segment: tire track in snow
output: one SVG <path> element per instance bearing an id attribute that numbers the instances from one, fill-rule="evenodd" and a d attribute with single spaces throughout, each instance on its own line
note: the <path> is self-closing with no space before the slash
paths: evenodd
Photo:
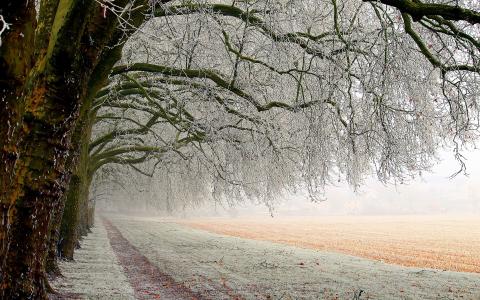
<path id="1" fill-rule="evenodd" d="M 194 293 L 185 286 L 174 281 L 172 277 L 162 272 L 134 247 L 128 240 L 124 238 L 118 229 L 107 219 L 102 217 L 103 224 L 106 228 L 108 237 L 113 250 L 124 270 L 125 274 L 134 290 L 135 296 L 138 300 L 149 299 L 180 300 L 186 299 L 197 300 L 204 300 L 202 296 Z"/>

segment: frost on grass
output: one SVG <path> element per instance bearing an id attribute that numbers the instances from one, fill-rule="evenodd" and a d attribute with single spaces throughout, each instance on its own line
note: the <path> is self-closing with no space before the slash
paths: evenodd
<path id="1" fill-rule="evenodd" d="M 96 220 L 95 225 L 90 234 L 82 241 L 81 248 L 75 252 L 74 261 L 70 262 L 65 261 L 60 263 L 60 267 L 64 277 L 57 278 L 52 284 L 55 290 L 63 294 L 71 294 L 75 295 L 79 294 L 81 299 L 135 299 L 133 290 L 127 280 L 110 245 L 107 235 L 107 233 L 100 220 Z"/>
<path id="2" fill-rule="evenodd" d="M 191 227 L 220 234 L 256 240 L 265 240 L 310 249 L 322 250 L 347 254 L 404 266 L 464 272 L 480 273 L 480 219 L 476 216 L 463 215 L 459 216 L 407 216 L 383 216 L 313 217 L 308 218 L 304 217 L 272 218 L 265 219 L 255 218 L 214 218 L 182 220 L 181 222 Z"/>
<path id="3" fill-rule="evenodd" d="M 262 241 L 257 241 L 219 235 L 189 228 L 157 219 L 136 219 L 124 217 L 111 217 L 112 222 L 119 230 L 125 238 L 162 271 L 172 276 L 176 282 L 182 283 L 197 293 L 203 294 L 209 299 L 231 299 L 237 297 L 248 299 L 353 299 L 360 290 L 364 291 L 360 299 L 480 299 L 480 274 L 444 271 L 432 269 L 403 267 L 348 255 L 304 249 Z"/>

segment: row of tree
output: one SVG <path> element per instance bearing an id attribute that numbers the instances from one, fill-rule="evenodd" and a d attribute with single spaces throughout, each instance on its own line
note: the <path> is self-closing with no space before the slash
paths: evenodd
<path id="1" fill-rule="evenodd" d="M 171 206 L 197 204 L 200 198 L 231 202 L 248 198 L 270 205 L 282 190 L 307 189 L 314 200 L 325 185 L 342 179 L 357 187 L 365 175 L 374 172 L 381 181 L 402 181 L 430 167 L 437 149 L 452 144 L 461 163 L 461 145 L 476 139 L 478 124 L 480 8 L 475 1 L 467 1 L 461 6 L 440 1 L 424 3 L 416 0 L 228 1 L 64 0 L 25 1 L 5 1 L 0 4 L 0 212 L 0 299 L 41 299 L 47 297 L 46 272 L 58 272 L 57 255 L 71 260 L 78 240 L 93 224 L 94 205 L 90 188 L 93 183 L 109 186 L 130 181 L 133 174 L 152 177 L 158 192 L 157 199 Z"/>

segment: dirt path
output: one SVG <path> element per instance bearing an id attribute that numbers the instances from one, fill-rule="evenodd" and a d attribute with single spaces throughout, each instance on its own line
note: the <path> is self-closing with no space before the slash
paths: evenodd
<path id="1" fill-rule="evenodd" d="M 75 252 L 75 261 L 61 261 L 60 266 L 63 276 L 50 280 L 57 293 L 49 295 L 49 299 L 56 300 L 98 299 L 127 300 L 159 299 L 166 300 L 202 300 L 206 298 L 194 293 L 183 285 L 175 282 L 172 277 L 167 274 L 163 273 L 123 237 L 116 227 L 106 219 L 97 219 L 92 231 L 81 243 L 82 247 Z"/>
<path id="2" fill-rule="evenodd" d="M 102 218 L 103 225 L 105 226 L 110 243 L 124 271 L 127 278 L 134 290 L 135 298 L 140 300 L 147 299 L 177 300 L 190 299 L 203 299 L 203 297 L 192 293 L 189 289 L 182 285 L 175 282 L 172 277 L 162 272 L 124 238 L 118 230 L 109 220 Z"/>

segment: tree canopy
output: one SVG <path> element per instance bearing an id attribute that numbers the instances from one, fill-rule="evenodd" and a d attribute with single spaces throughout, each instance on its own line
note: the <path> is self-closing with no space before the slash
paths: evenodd
<path id="1" fill-rule="evenodd" d="M 267 202 L 284 189 L 307 188 L 314 197 L 329 183 L 345 180 L 357 187 L 366 175 L 375 174 L 382 181 L 403 181 L 431 167 L 438 149 L 448 146 L 455 148 L 457 157 L 461 160 L 460 148 L 464 143 L 475 141 L 478 125 L 478 25 L 475 12 L 465 9 L 452 15 L 453 8 L 445 4 L 423 4 L 419 2 L 327 1 L 318 2 L 298 1 L 280 2 L 258 1 L 223 3 L 190 1 L 169 3 L 155 8 L 152 18 L 127 42 L 122 60 L 112 71 L 110 84 L 96 97 L 99 106 L 98 137 L 92 141 L 91 150 L 97 166 L 110 162 L 129 166 L 135 171 L 153 175 L 156 168 L 156 183 L 162 186 L 161 190 L 175 189 L 176 193 L 164 194 L 163 200 L 184 203 L 187 194 L 194 203 L 200 191 L 213 191 L 227 199 L 255 198 Z"/>
<path id="2" fill-rule="evenodd" d="M 93 210 L 89 200 L 89 188 L 96 175 L 106 180 L 122 171 L 126 181 L 131 180 L 133 172 L 154 177 L 161 201 L 184 204 L 197 201 L 200 195 L 213 194 L 215 199 L 231 201 L 248 198 L 267 203 L 283 190 L 307 189 L 314 199 L 328 183 L 344 180 L 356 187 L 371 173 L 383 182 L 402 181 L 431 167 L 438 149 L 451 146 L 464 171 L 461 151 L 465 145 L 474 144 L 479 134 L 480 4 L 477 0 L 342 0 L 300 1 L 241 0 L 223 1 L 191 0 L 23 0 L 0 2 L 0 212 L 0 297 L 16 299 L 44 298 L 47 285 L 45 273 L 46 260 L 54 262 L 58 240 L 64 256 L 71 259 L 78 235 L 87 233 L 92 221 Z"/>

